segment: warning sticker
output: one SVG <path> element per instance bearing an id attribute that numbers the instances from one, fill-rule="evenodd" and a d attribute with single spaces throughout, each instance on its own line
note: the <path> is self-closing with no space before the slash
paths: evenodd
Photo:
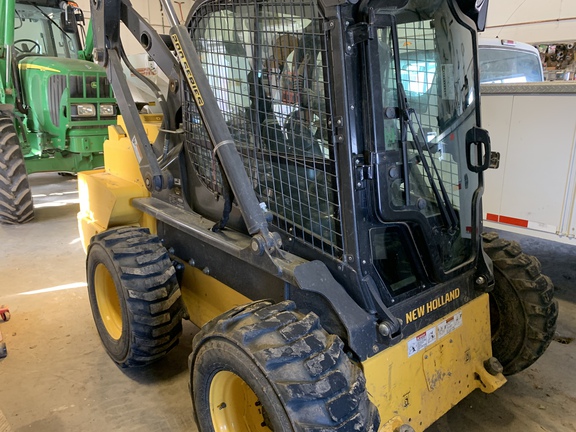
<path id="1" fill-rule="evenodd" d="M 462 312 L 460 311 L 451 317 L 439 323 L 437 326 L 433 327 L 411 339 L 407 342 L 408 350 L 408 358 L 429 346 L 461 326 L 462 324 Z"/>
<path id="2" fill-rule="evenodd" d="M 462 321 L 462 313 L 461 311 L 453 316 L 438 324 L 438 337 L 441 338 L 448 334 L 457 328 L 461 327 Z"/>

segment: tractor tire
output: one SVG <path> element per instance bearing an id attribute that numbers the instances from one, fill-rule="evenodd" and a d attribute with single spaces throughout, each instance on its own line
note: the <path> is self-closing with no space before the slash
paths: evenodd
<path id="1" fill-rule="evenodd" d="M 496 233 L 484 233 L 483 238 L 484 249 L 493 262 L 495 279 L 495 287 L 490 293 L 490 316 L 493 354 L 503 366 L 505 375 L 511 375 L 520 372 L 534 363 L 544 352 L 551 342 L 554 335 L 558 313 L 558 303 L 553 299 L 554 287 L 549 277 L 542 275 L 540 262 L 534 257 L 523 253 L 518 243 L 501 239 Z"/>
<path id="2" fill-rule="evenodd" d="M 5 224 L 20 224 L 28 222 L 33 219 L 34 215 L 32 196 L 25 165 L 17 133 L 11 118 L 0 114 L 0 223 Z"/>
<path id="3" fill-rule="evenodd" d="M 166 250 L 156 236 L 150 234 L 148 229 L 130 227 L 110 230 L 94 236 L 88 249 L 87 260 L 87 277 L 89 298 L 95 323 L 104 347 L 111 358 L 122 367 L 145 366 L 163 357 L 177 345 L 182 329 L 182 319 L 184 312 L 180 289 L 175 273 L 175 269 Z"/>
<path id="4" fill-rule="evenodd" d="M 376 407 L 369 401 L 363 373 L 347 356 L 343 350 L 343 343 L 337 336 L 329 334 L 321 327 L 318 317 L 313 312 L 305 315 L 295 310 L 295 304 L 289 300 L 274 304 L 267 301 L 259 301 L 230 311 L 206 324 L 194 339 L 192 353 L 189 360 L 191 393 L 197 424 L 201 432 L 232 430 L 236 432 L 268 431 L 281 432 L 337 432 L 354 431 L 377 432 L 380 420 Z"/>

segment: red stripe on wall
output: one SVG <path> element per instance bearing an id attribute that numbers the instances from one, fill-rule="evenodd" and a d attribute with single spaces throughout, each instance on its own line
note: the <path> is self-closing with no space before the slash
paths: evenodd
<path id="1" fill-rule="evenodd" d="M 529 221 L 516 218 L 505 216 L 499 216 L 499 222 L 512 225 L 519 226 L 527 228 L 528 226 L 528 222 Z"/>
<path id="2" fill-rule="evenodd" d="M 498 215 L 495 214 L 487 213 L 486 218 L 487 220 L 495 222 L 499 222 L 497 221 L 499 220 Z"/>

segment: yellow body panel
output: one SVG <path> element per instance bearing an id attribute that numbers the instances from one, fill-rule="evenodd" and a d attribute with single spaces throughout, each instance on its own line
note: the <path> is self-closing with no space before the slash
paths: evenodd
<path id="1" fill-rule="evenodd" d="M 79 230 L 85 252 L 93 236 L 110 228 L 121 226 L 140 226 L 149 228 L 152 234 L 157 234 L 157 226 L 155 218 L 134 208 L 131 204 L 132 198 L 145 197 L 150 195 L 144 184 L 132 142 L 127 135 L 122 117 L 118 117 L 118 124 L 109 127 L 109 138 L 104 144 L 105 169 L 79 172 L 80 211 L 78 215 Z M 185 269 L 181 285 L 182 297 L 191 320 L 196 325 L 200 327 L 213 318 L 236 306 L 249 303 L 251 300 L 186 263 L 182 263 Z M 162 116 L 157 114 L 141 114 L 146 133 L 150 142 L 155 141 L 161 126 Z"/>
<path id="2" fill-rule="evenodd" d="M 80 197 L 80 211 L 78 215 L 79 230 L 82 234 L 81 239 L 85 250 L 92 236 L 111 227 L 125 225 L 137 225 L 143 214 L 130 205 L 131 198 L 148 196 L 147 190 L 136 184 L 101 170 L 78 173 L 78 177 Z"/>
<path id="3" fill-rule="evenodd" d="M 190 319 L 196 326 L 201 327 L 213 318 L 220 315 L 236 306 L 246 304 L 253 301 L 210 276 L 205 274 L 200 270 L 182 262 L 184 266 L 184 273 L 181 285 L 182 297 Z"/>
<path id="4" fill-rule="evenodd" d="M 92 236 L 113 227 L 126 225 L 147 226 L 154 235 L 156 231 L 156 222 L 154 218 L 145 214 L 131 206 L 132 198 L 146 197 L 150 195 L 144 183 L 131 139 L 127 135 L 123 119 L 119 116 L 117 125 L 109 126 L 109 137 L 104 144 L 105 169 L 80 172 L 78 176 L 80 201 L 80 211 L 78 215 L 78 224 L 82 242 L 85 252 Z M 142 115 L 145 129 L 150 141 L 155 141 L 161 126 L 162 116 L 154 114 Z"/>
<path id="5" fill-rule="evenodd" d="M 362 364 L 366 378 L 367 386 L 371 399 L 378 408 L 382 421 L 380 432 L 391 432 L 403 424 L 408 424 L 418 431 L 422 431 L 478 387 L 485 392 L 491 392 L 502 386 L 507 381 L 501 373 L 493 377 L 484 369 L 483 362 L 492 356 L 491 345 L 488 295 L 485 294 L 413 335 L 407 337 L 400 343 L 366 360 Z"/>

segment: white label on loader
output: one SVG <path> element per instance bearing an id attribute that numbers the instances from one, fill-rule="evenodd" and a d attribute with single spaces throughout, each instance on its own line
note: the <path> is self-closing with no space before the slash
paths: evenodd
<path id="1" fill-rule="evenodd" d="M 134 136 L 131 142 L 136 156 L 138 161 L 139 164 L 143 158 L 137 141 L 136 136 Z"/>
<path id="2" fill-rule="evenodd" d="M 442 338 L 461 326 L 462 324 L 462 312 L 460 311 L 451 317 L 444 320 L 437 325 L 411 339 L 407 342 L 408 350 L 408 358 L 429 346 L 433 344 L 438 340 Z"/>

